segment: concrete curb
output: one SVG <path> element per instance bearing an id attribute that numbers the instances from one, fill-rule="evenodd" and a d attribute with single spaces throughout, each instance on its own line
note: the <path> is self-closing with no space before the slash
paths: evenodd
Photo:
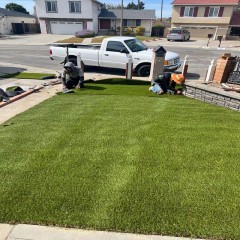
<path id="1" fill-rule="evenodd" d="M 44 84 L 37 87 L 33 89 L 30 89 L 27 91 L 14 97 L 10 98 L 10 100 L 6 102 L 0 102 L 0 108 L 1 108 L 9 104 L 18 100 L 31 94 L 35 92 L 37 92 L 45 87 L 50 86 L 56 85 L 57 84 L 61 84 L 61 81 L 53 81 L 55 82 L 51 82 L 47 83 L 47 85 Z"/>
<path id="2" fill-rule="evenodd" d="M 30 94 L 26 97 L 24 97 L 1 108 L 0 120 L 0 124 L 2 124 L 17 115 L 31 108 L 48 99 L 52 97 L 58 92 L 62 89 L 62 88 L 61 84 L 58 85 L 48 86 L 41 89 L 42 90 L 38 93 L 34 92 L 36 94 Z"/>
<path id="3" fill-rule="evenodd" d="M 14 225 L 6 224 L 0 224 L 0 240 L 4 240 L 8 239 L 8 237 L 11 233 L 14 227 Z"/>
<path id="4" fill-rule="evenodd" d="M 26 240 L 82 240 L 194 240 L 191 238 L 176 237 L 153 235 L 148 235 L 125 233 L 110 232 L 104 231 L 100 231 L 64 228 L 33 225 L 18 224 L 14 226 L 6 224 L 2 224 L 5 232 L 4 235 L 0 236 L 0 240 L 15 240 L 19 239 Z M 200 239 L 193 239 L 196 240 L 202 240 Z M 0 231 L 1 229 L 1 223 L 0 225 Z"/>
<path id="5" fill-rule="evenodd" d="M 31 94 L 37 91 L 38 91 L 43 88 L 43 86 L 35 89 L 33 89 L 29 90 L 25 92 L 14 97 L 10 98 L 10 100 L 6 102 L 0 102 L 0 108 L 1 108 L 9 104 L 18 100 Z"/>

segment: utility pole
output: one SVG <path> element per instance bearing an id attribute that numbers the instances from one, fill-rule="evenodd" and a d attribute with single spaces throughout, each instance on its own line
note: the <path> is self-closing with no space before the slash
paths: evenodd
<path id="1" fill-rule="evenodd" d="M 138 10 L 140 10 L 140 0 L 138 0 Z"/>
<path id="2" fill-rule="evenodd" d="M 121 2 L 121 13 L 120 26 L 120 36 L 122 36 L 123 30 L 123 0 Z"/>
<path id="3" fill-rule="evenodd" d="M 163 6 L 163 0 L 161 2 L 161 21 L 162 23 L 162 18 Z"/>

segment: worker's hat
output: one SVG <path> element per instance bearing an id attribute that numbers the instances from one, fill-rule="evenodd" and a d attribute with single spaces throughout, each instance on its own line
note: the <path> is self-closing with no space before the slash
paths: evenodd
<path id="1" fill-rule="evenodd" d="M 185 82 L 185 77 L 181 74 L 172 73 L 171 75 L 171 79 L 178 84 L 181 85 Z"/>

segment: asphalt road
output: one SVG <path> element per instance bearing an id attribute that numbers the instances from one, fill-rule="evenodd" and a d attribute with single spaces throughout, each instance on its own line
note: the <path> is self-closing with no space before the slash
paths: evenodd
<path id="1" fill-rule="evenodd" d="M 38 67 L 56 70 L 61 70 L 63 66 L 59 64 L 59 62 L 54 61 L 49 58 L 49 46 L 26 46 L 0 45 L 0 61 L 7 63 L 15 63 L 34 67 Z M 180 54 L 182 62 L 187 54 L 189 56 L 188 79 L 204 79 L 210 62 L 214 59 L 218 59 L 223 53 L 227 52 L 231 52 L 233 56 L 240 54 L 236 51 L 222 50 L 212 50 L 200 48 L 166 47 L 166 50 L 176 52 Z M 122 75 L 122 71 L 115 72 Z M 178 70 L 181 71 L 181 68 Z M 100 72 L 103 70 L 99 70 Z"/>

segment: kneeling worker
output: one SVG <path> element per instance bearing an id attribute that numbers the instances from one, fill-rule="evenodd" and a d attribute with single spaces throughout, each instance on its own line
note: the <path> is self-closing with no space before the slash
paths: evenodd
<path id="1" fill-rule="evenodd" d="M 77 88 L 83 88 L 84 86 L 84 74 L 82 70 L 82 69 L 77 66 L 73 66 L 75 65 L 71 62 L 67 62 L 64 66 L 64 68 L 62 72 L 62 76 L 61 77 L 63 86 L 63 90 Z"/>
<path id="2" fill-rule="evenodd" d="M 158 76 L 154 81 L 154 84 L 157 84 L 159 89 L 158 94 L 171 93 L 180 95 L 181 94 L 182 94 L 183 85 L 185 81 L 185 77 L 181 74 L 172 73 L 163 73 L 163 74 Z"/>

